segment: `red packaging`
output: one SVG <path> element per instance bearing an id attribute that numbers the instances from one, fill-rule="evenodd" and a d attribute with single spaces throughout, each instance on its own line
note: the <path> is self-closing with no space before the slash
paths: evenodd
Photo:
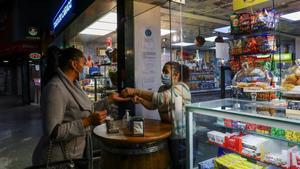
<path id="1" fill-rule="evenodd" d="M 242 141 L 241 136 L 226 136 L 225 138 L 224 145 L 223 143 L 224 147 L 225 147 L 232 150 L 236 151 L 240 153 L 242 152 Z"/>
<path id="2" fill-rule="evenodd" d="M 252 131 L 256 131 L 257 126 L 255 125 L 257 124 L 246 123 L 246 130 Z"/>
<path id="3" fill-rule="evenodd" d="M 224 119 L 224 124 L 227 128 L 228 127 L 232 128 L 232 120 L 230 119 Z"/>

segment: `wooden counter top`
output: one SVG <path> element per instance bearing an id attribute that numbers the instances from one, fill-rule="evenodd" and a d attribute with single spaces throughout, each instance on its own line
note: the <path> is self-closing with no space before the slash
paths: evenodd
<path id="1" fill-rule="evenodd" d="M 112 142 L 127 143 L 144 143 L 156 141 L 165 139 L 171 135 L 171 126 L 170 124 L 162 123 L 158 120 L 145 119 L 144 122 L 144 137 L 132 136 L 129 134 L 125 134 L 128 133 L 127 129 L 122 128 L 121 122 L 123 122 L 121 120 L 117 121 L 114 122 L 114 125 L 119 128 L 119 133 L 111 134 L 107 134 L 106 129 L 106 125 L 104 124 L 98 126 L 94 128 L 93 133 L 101 139 Z"/>

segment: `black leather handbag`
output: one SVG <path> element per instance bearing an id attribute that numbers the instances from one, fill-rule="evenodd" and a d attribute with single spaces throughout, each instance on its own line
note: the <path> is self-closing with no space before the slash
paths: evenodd
<path id="1" fill-rule="evenodd" d="M 51 163 L 53 145 L 52 141 L 50 141 L 50 145 L 48 150 L 47 159 L 47 163 L 43 165 L 42 165 L 31 166 L 24 169 L 88 169 L 89 167 L 89 160 L 87 159 L 71 159 L 69 156 L 68 152 L 66 152 L 64 147 L 66 147 L 61 143 L 60 142 L 60 146 L 64 155 L 65 160 L 62 161 L 52 162 Z"/>

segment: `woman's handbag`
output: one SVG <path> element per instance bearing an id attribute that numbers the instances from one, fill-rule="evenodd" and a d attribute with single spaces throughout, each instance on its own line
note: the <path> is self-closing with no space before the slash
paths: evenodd
<path id="1" fill-rule="evenodd" d="M 50 145 L 48 150 L 47 159 L 47 163 L 43 165 L 40 165 L 28 167 L 25 169 L 88 169 L 89 161 L 88 159 L 71 159 L 69 156 L 68 152 L 66 152 L 63 144 L 61 143 L 60 142 L 60 146 L 64 155 L 65 160 L 63 161 L 51 162 L 53 145 L 52 141 L 50 141 Z"/>

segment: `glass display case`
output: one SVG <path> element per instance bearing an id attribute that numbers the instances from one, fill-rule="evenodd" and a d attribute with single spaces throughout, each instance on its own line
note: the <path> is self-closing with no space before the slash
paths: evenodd
<path id="1" fill-rule="evenodd" d="M 292 169 L 300 168 L 300 153 L 299 149 L 300 141 L 300 121 L 297 101 L 276 100 L 268 102 L 264 101 L 251 101 L 227 98 L 229 99 L 225 99 L 196 103 L 186 106 L 187 118 L 187 151 L 188 159 L 187 168 L 192 169 L 196 168 L 203 169 L 230 168 L 234 169 L 247 168 L 281 168 Z"/>
<path id="2" fill-rule="evenodd" d="M 92 101 L 96 101 L 106 96 L 110 93 L 116 91 L 114 86 L 113 86 L 111 81 L 109 77 L 102 76 L 98 75 L 88 75 L 85 80 L 81 81 L 82 87 L 84 91 L 85 91 L 87 95 Z"/>

